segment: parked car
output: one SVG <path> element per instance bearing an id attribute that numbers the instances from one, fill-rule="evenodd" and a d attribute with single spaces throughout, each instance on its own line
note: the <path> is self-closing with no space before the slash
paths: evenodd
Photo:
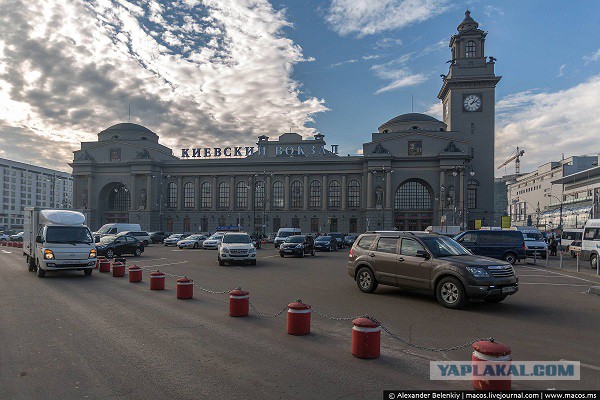
<path id="1" fill-rule="evenodd" d="M 142 231 L 126 231 L 118 234 L 115 236 L 120 236 L 125 235 L 129 236 L 134 237 L 144 245 L 145 247 L 149 245 L 151 241 L 148 232 Z"/>
<path id="2" fill-rule="evenodd" d="M 275 248 L 278 248 L 282 242 L 283 243 L 289 236 L 297 235 L 301 235 L 301 231 L 300 228 L 280 228 L 278 231 L 273 243 Z"/>
<path id="3" fill-rule="evenodd" d="M 24 232 L 19 232 L 19 233 L 12 235 L 9 236 L 9 240 L 15 242 L 22 242 L 23 240 L 23 238 Z"/>
<path id="4" fill-rule="evenodd" d="M 168 246 L 171 245 L 176 246 L 179 241 L 187 237 L 187 235 L 185 234 L 171 234 L 171 235 L 164 239 L 163 242 L 164 246 Z"/>
<path id="5" fill-rule="evenodd" d="M 572 258 L 576 258 L 579 253 L 580 255 L 582 248 L 582 241 L 580 240 L 574 240 L 568 247 L 568 251 L 570 254 Z"/>
<path id="6" fill-rule="evenodd" d="M 10 235 L 4 233 L 0 233 L 0 242 L 3 241 L 8 241 L 10 236 Z"/>
<path id="7" fill-rule="evenodd" d="M 396 286 L 435 294 L 439 303 L 448 308 L 461 308 L 471 299 L 482 299 L 488 302 L 497 303 L 518 291 L 518 279 L 512 266 L 508 263 L 485 257 L 474 255 L 450 237 L 433 233 L 384 232 L 363 234 L 358 237 L 349 253 L 348 272 L 362 292 L 371 293 L 375 291 L 380 283 L 385 285 Z"/>
<path id="8" fill-rule="evenodd" d="M 600 219 L 590 219 L 586 221 L 581 246 L 581 259 L 585 261 L 589 260 L 591 269 L 598 269 L 598 259 L 600 255 Z"/>
<path id="9" fill-rule="evenodd" d="M 131 231 L 141 231 L 141 227 L 140 224 L 120 223 L 110 223 L 104 225 L 95 232 L 93 232 L 94 238 L 99 238 L 103 236 L 114 235 L 122 232 Z"/>
<path id="10" fill-rule="evenodd" d="M 561 249 L 566 252 L 573 241 L 581 241 L 583 236 L 583 229 L 564 229 L 560 237 Z"/>
<path id="11" fill-rule="evenodd" d="M 523 234 L 517 230 L 470 230 L 457 235 L 454 239 L 474 254 L 482 256 L 500 259 L 508 262 L 513 265 L 518 261 L 526 258 L 526 248 Z"/>
<path id="12" fill-rule="evenodd" d="M 310 255 L 314 256 L 315 254 L 314 240 L 312 236 L 298 235 L 287 237 L 285 242 L 280 245 L 279 252 L 280 256 L 283 257 L 286 255 L 293 255 L 303 257 L 306 255 Z"/>
<path id="13" fill-rule="evenodd" d="M 337 249 L 337 240 L 330 236 L 320 236 L 315 239 L 314 244 L 315 250 L 322 251 L 336 251 Z"/>
<path id="14" fill-rule="evenodd" d="M 348 235 L 344 237 L 344 242 L 347 247 L 351 247 L 356 239 L 358 237 L 354 235 Z"/>
<path id="15" fill-rule="evenodd" d="M 225 233 L 215 233 L 203 242 L 203 248 L 206 249 L 218 249 L 219 245 L 224 237 Z"/>
<path id="16" fill-rule="evenodd" d="M 181 248 L 179 249 L 190 248 L 197 249 L 202 247 L 203 243 L 207 238 L 207 236 L 203 235 L 191 235 L 177 242 L 177 247 Z"/>
<path id="17" fill-rule="evenodd" d="M 104 256 L 108 258 L 119 257 L 125 254 L 131 254 L 135 256 L 141 256 L 144 250 L 144 245 L 134 237 L 125 235 L 118 236 L 113 235 L 105 236 L 99 239 L 99 243 L 96 244 L 97 256 Z"/>
<path id="18" fill-rule="evenodd" d="M 526 253 L 527 257 L 532 258 L 541 258 L 545 259 L 546 257 L 548 246 L 539 230 L 535 227 L 529 226 L 524 226 L 522 227 L 517 227 L 517 230 L 523 234 L 526 248 Z"/>
<path id="19" fill-rule="evenodd" d="M 164 240 L 172 234 L 165 232 L 150 232 L 149 234 L 151 242 L 156 244 L 157 243 L 163 243 Z"/>
<path id="20" fill-rule="evenodd" d="M 256 249 L 252 243 L 250 236 L 246 233 L 234 232 L 226 233 L 222 236 L 218 245 L 218 261 L 220 266 L 224 266 L 225 263 L 238 262 L 244 262 L 252 265 L 256 265 Z"/>
<path id="21" fill-rule="evenodd" d="M 338 248 L 345 248 L 345 239 L 344 241 L 345 236 L 343 233 L 333 232 L 332 232 L 328 234 L 328 236 L 333 237 L 337 242 Z"/>

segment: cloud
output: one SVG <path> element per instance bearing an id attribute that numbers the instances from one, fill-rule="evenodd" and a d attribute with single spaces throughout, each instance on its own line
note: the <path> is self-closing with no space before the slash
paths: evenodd
<path id="1" fill-rule="evenodd" d="M 443 121 L 443 106 L 441 102 L 437 102 L 429 107 L 429 109 L 424 113 L 426 114 L 434 117 L 441 121 Z"/>
<path id="2" fill-rule="evenodd" d="M 586 64 L 592 62 L 600 61 L 600 49 L 599 49 L 596 51 L 591 53 L 584 56 L 583 59 L 586 63 Z"/>
<path id="3" fill-rule="evenodd" d="M 355 34 L 359 37 L 375 34 L 382 32 L 401 29 L 413 23 L 422 22 L 442 13 L 448 9 L 447 0 L 332 0 L 326 14 L 325 18 L 330 27 L 341 36 Z"/>
<path id="4" fill-rule="evenodd" d="M 20 144 L 12 144 L 8 158 L 19 158 L 39 150 L 37 138 L 48 140 L 64 155 L 77 148 L 81 140 L 94 140 L 97 132 L 115 123 L 127 120 L 127 109 L 131 106 L 133 122 L 140 123 L 160 134 L 162 143 L 173 147 L 183 143 L 201 146 L 208 143 L 251 143 L 262 133 L 286 131 L 292 125 L 299 134 L 313 134 L 315 129 L 306 127 L 316 113 L 327 111 L 324 100 L 304 95 L 301 83 L 290 78 L 295 64 L 315 60 L 303 56 L 301 48 L 283 35 L 283 29 L 290 26 L 283 11 L 275 11 L 267 0 L 232 0 L 225 2 L 214 0 L 175 0 L 166 5 L 156 0 L 129 2 L 125 0 L 101 0 L 86 2 L 71 0 L 6 0 L 0 19 L 0 126 Z M 14 133 L 23 132 L 23 139 Z M 50 161 L 42 157 L 47 166 Z"/>
<path id="5" fill-rule="evenodd" d="M 352 59 L 348 60 L 336 63 L 330 65 L 329 68 L 336 68 L 344 65 L 358 62 L 358 60 L 356 59 Z"/>
<path id="6" fill-rule="evenodd" d="M 376 42 L 375 47 L 379 48 L 383 48 L 398 47 L 402 46 L 403 42 L 400 38 L 396 38 L 386 37 L 381 39 Z"/>
<path id="7" fill-rule="evenodd" d="M 565 75 L 564 74 L 566 69 L 566 64 L 564 64 L 560 66 L 559 69 L 557 76 L 557 77 L 561 77 Z"/>
<path id="8" fill-rule="evenodd" d="M 489 5 L 486 5 L 484 9 L 485 14 L 490 18 L 492 18 L 496 16 L 496 15 L 503 16 L 504 16 L 504 11 L 501 9 L 500 8 Z"/>
<path id="9" fill-rule="evenodd" d="M 377 90 L 374 94 L 379 94 L 390 91 L 418 85 L 428 79 L 427 75 L 420 73 L 412 73 L 410 68 L 405 65 L 412 59 L 415 54 L 414 52 L 410 53 L 407 53 L 396 59 L 386 63 L 372 66 L 371 69 L 377 77 L 391 82 Z"/>
<path id="10" fill-rule="evenodd" d="M 560 154 L 571 155 L 579 155 L 599 152 L 598 129 L 600 125 L 600 115 L 597 111 L 600 107 L 600 75 L 596 75 L 586 81 L 568 89 L 554 92 L 532 90 L 516 93 L 505 97 L 497 102 L 496 141 L 496 166 L 506 160 L 517 146 L 527 150 L 521 162 L 522 171 L 529 171 L 547 162 L 560 159 Z"/>

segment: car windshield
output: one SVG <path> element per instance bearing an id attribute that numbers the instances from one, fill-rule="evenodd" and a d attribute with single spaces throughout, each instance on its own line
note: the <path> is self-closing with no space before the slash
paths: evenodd
<path id="1" fill-rule="evenodd" d="M 292 236 L 287 238 L 285 242 L 288 243 L 303 243 L 305 239 L 305 237 L 303 236 L 299 236 L 295 235 L 297 236 Z"/>
<path id="2" fill-rule="evenodd" d="M 94 242 L 88 228 L 80 226 L 78 227 L 55 226 L 51 226 L 47 228 L 46 235 L 46 243 L 71 243 L 73 244 L 80 243 L 90 244 Z"/>
<path id="3" fill-rule="evenodd" d="M 277 235 L 281 238 L 286 238 L 290 236 L 292 236 L 293 232 L 289 231 L 284 231 L 282 232 L 281 232 Z"/>
<path id="4" fill-rule="evenodd" d="M 231 234 L 223 236 L 223 243 L 250 243 L 250 239 L 249 235 L 245 234 Z"/>
<path id="5" fill-rule="evenodd" d="M 101 238 L 100 239 L 100 244 L 105 244 L 112 243 L 116 238 L 116 236 L 112 235 L 108 235 L 110 236 L 105 236 Z"/>
<path id="6" fill-rule="evenodd" d="M 209 240 L 221 240 L 223 237 L 223 235 L 213 235 L 209 237 Z"/>
<path id="7" fill-rule="evenodd" d="M 184 235 L 178 234 L 173 234 L 168 237 L 171 239 L 178 239 L 182 237 Z"/>
<path id="8" fill-rule="evenodd" d="M 185 239 L 192 240 L 196 240 L 202 238 L 202 236 L 200 235 L 192 235 L 188 237 Z"/>
<path id="9" fill-rule="evenodd" d="M 325 242 L 331 240 L 331 236 L 322 236 L 318 238 L 314 241 L 321 242 Z"/>
<path id="10" fill-rule="evenodd" d="M 465 248 L 454 240 L 454 239 L 442 236 L 430 236 L 426 237 L 421 237 L 421 239 L 426 246 L 433 255 L 437 257 L 471 255 L 471 253 Z"/>
<path id="11" fill-rule="evenodd" d="M 541 234 L 532 232 L 523 232 L 524 240 L 527 241 L 541 241 Z"/>

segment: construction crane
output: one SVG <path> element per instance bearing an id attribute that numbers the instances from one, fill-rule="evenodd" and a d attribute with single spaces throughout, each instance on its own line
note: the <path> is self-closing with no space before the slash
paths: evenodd
<path id="1" fill-rule="evenodd" d="M 500 169 L 508 164 L 514 160 L 515 160 L 515 174 L 518 175 L 520 174 L 520 159 L 524 154 L 524 150 L 517 147 L 515 152 L 504 162 L 497 168 Z"/>

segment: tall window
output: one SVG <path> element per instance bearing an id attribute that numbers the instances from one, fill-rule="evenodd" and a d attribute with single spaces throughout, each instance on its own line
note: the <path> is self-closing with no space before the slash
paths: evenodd
<path id="1" fill-rule="evenodd" d="M 109 193 L 108 198 L 108 202 L 107 209 L 111 211 L 125 211 L 129 210 L 130 206 L 130 197 L 128 189 L 124 186 L 120 186 L 119 188 L 112 189 Z"/>
<path id="2" fill-rule="evenodd" d="M 193 208 L 195 205 L 195 192 L 194 194 L 195 189 L 194 184 L 191 182 L 187 182 L 184 186 L 184 207 L 187 208 Z"/>
<path id="3" fill-rule="evenodd" d="M 248 186 L 247 182 L 243 181 L 242 181 L 237 184 L 236 196 L 237 200 L 237 208 L 240 209 L 244 209 L 248 208 Z"/>
<path id="4" fill-rule="evenodd" d="M 176 182 L 172 182 L 168 184 L 168 207 L 172 207 L 173 208 L 177 207 L 178 197 L 178 188 Z"/>
<path id="5" fill-rule="evenodd" d="M 477 207 L 477 189 L 475 188 L 469 188 L 467 192 L 467 201 L 468 209 L 476 209 Z"/>
<path id="6" fill-rule="evenodd" d="M 201 186 L 201 207 L 204 208 L 211 208 L 212 206 L 212 186 L 210 182 L 204 182 Z"/>
<path id="7" fill-rule="evenodd" d="M 337 208 L 341 207 L 341 185 L 339 181 L 335 180 L 334 180 L 329 183 L 329 207 L 332 208 Z"/>
<path id="8" fill-rule="evenodd" d="M 275 181 L 273 185 L 273 201 L 272 203 L 274 207 L 278 207 L 280 208 L 284 206 L 284 186 L 283 182 L 279 181 Z"/>
<path id="9" fill-rule="evenodd" d="M 291 207 L 293 207 L 298 208 L 303 207 L 303 185 L 301 181 L 297 180 L 296 180 L 292 182 L 291 187 Z"/>
<path id="10" fill-rule="evenodd" d="M 421 183 L 417 181 L 407 181 L 398 187 L 395 194 L 395 210 L 402 210 L 414 211 L 423 210 L 432 210 L 432 204 L 431 195 L 428 189 Z"/>
<path id="11" fill-rule="evenodd" d="M 265 196 L 265 185 L 263 181 L 256 182 L 254 197 L 254 206 L 256 209 L 260 209 L 264 208 Z"/>
<path id="12" fill-rule="evenodd" d="M 337 232 L 338 230 L 338 219 L 336 218 L 330 218 L 329 221 L 329 232 Z"/>
<path id="13" fill-rule="evenodd" d="M 322 185 L 320 181 L 318 180 L 314 180 L 310 182 L 310 207 L 317 208 L 323 207 L 322 206 Z"/>
<path id="14" fill-rule="evenodd" d="M 359 207 L 360 205 L 360 185 L 359 181 L 355 180 L 351 180 L 348 184 L 348 207 Z"/>
<path id="15" fill-rule="evenodd" d="M 230 204 L 230 186 L 228 182 L 221 182 L 218 187 L 219 191 L 218 192 L 219 196 L 218 199 L 218 203 L 219 207 L 224 208 L 228 208 Z"/>
<path id="16" fill-rule="evenodd" d="M 476 45 L 474 41 L 471 40 L 466 43 L 466 57 L 469 58 L 475 57 Z"/>

